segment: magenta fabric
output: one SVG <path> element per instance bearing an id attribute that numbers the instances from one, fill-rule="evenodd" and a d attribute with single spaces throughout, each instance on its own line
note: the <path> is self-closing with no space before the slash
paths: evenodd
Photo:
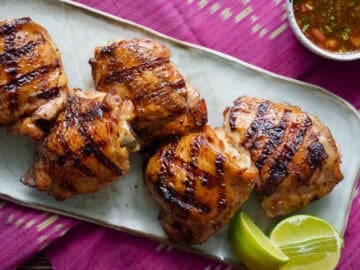
<path id="1" fill-rule="evenodd" d="M 360 105 L 360 61 L 343 63 L 326 60 L 312 54 L 299 44 L 289 28 L 285 11 L 285 0 L 151 0 L 78 0 L 80 3 L 133 21 L 149 27 L 173 37 L 224 52 L 247 62 L 277 73 L 322 86 L 345 98 L 359 109 Z M 0 201 L 0 269 L 13 269 L 43 248 L 55 269 L 193 269 L 231 269 L 226 265 L 217 263 L 196 255 L 186 253 L 153 241 L 67 218 L 21 207 L 5 201 Z M 360 269 L 360 214 L 357 210 L 360 206 L 360 195 L 354 201 L 347 230 L 345 236 L 345 246 L 338 269 L 344 270 L 353 269 Z"/>
<path id="2" fill-rule="evenodd" d="M 67 232 L 75 227 L 80 222 L 69 218 L 30 209 L 18 206 L 9 202 L 0 201 L 0 269 L 13 269 L 23 263 L 41 250 L 47 247 L 50 243 L 54 242 L 57 238 L 64 236 Z"/>

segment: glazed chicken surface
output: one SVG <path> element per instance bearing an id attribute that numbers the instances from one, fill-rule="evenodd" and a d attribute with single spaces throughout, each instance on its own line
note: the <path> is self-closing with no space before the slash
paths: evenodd
<path id="1" fill-rule="evenodd" d="M 105 184 L 115 180 L 129 171 L 129 151 L 136 151 L 138 147 L 136 139 L 129 127 L 128 121 L 134 119 L 134 107 L 130 100 L 123 100 L 118 96 L 100 92 L 75 90 L 71 90 L 67 103 L 66 110 L 60 114 L 54 127 L 39 148 L 33 165 L 22 178 L 22 182 L 41 191 L 46 191 L 58 200 L 63 200 L 73 195 L 85 193 L 93 193 L 102 188 Z"/>
<path id="2" fill-rule="evenodd" d="M 251 165 L 250 155 L 240 153 L 228 143 L 222 129 L 214 129 L 206 125 L 203 131 L 189 134 L 159 149 L 150 159 L 146 168 L 146 183 L 151 193 L 161 208 L 160 221 L 163 228 L 170 240 L 188 244 L 199 244 L 204 242 L 212 235 L 228 222 L 252 191 L 254 186 L 254 180 L 258 174 L 256 167 Z"/>
<path id="3" fill-rule="evenodd" d="M 32 21 L 30 18 L 24 17 L 25 18 L 11 19 L 0 22 L 0 125 L 8 125 L 10 130 L 15 133 L 24 134 L 35 140 L 40 139 L 44 136 L 43 124 L 47 121 L 53 120 L 65 106 L 67 95 L 67 79 L 63 69 L 60 54 L 55 44 L 51 39 L 47 31 L 41 26 Z"/>
<path id="4" fill-rule="evenodd" d="M 162 140 L 170 135 L 183 135 L 199 129 L 207 123 L 207 111 L 205 102 L 194 89 L 189 86 L 170 60 L 171 52 L 166 46 L 150 39 L 133 39 L 129 41 L 123 40 L 113 42 L 106 46 L 95 48 L 95 55 L 89 62 L 92 68 L 92 73 L 95 84 L 96 90 L 106 92 L 119 94 L 123 98 L 129 99 L 134 102 L 136 115 L 132 125 L 144 147 L 157 140 Z"/>
<path id="5" fill-rule="evenodd" d="M 224 113 L 225 119 L 224 124 L 227 136 L 235 147 L 244 151 L 249 151 L 252 159 L 259 171 L 259 179 L 256 185 L 256 189 L 259 193 L 262 200 L 262 205 L 268 217 L 274 217 L 287 214 L 291 212 L 305 207 L 310 203 L 328 194 L 343 177 L 340 168 L 341 159 L 335 142 L 330 130 L 313 115 L 303 112 L 299 107 L 275 103 L 262 99 L 244 96 L 237 99 L 231 108 L 227 108 Z"/>

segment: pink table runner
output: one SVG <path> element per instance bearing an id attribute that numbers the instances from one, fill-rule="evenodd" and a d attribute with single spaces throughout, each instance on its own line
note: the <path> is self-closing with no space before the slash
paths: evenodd
<path id="1" fill-rule="evenodd" d="M 295 39 L 288 25 L 285 10 L 285 0 L 170 0 L 120 0 L 77 0 L 80 2 L 103 11 L 134 21 L 176 38 L 198 44 L 224 52 L 245 61 L 277 73 L 322 86 L 345 98 L 360 109 L 360 61 L 345 63 L 335 62 L 315 56 L 302 47 Z M 145 239 L 67 218 L 21 207 L 5 201 L 0 201 L 0 269 L 13 269 L 44 248 L 55 269 L 230 269 L 231 267 Z M 338 269 L 360 269 L 360 226 L 360 213 L 356 212 L 360 205 L 360 195 L 354 201 L 347 230 L 345 234 L 345 246 Z"/>

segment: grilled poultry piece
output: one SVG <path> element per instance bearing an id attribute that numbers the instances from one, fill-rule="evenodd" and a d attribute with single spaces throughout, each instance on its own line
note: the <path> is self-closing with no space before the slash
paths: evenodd
<path id="1" fill-rule="evenodd" d="M 340 168 L 341 161 L 338 149 L 330 130 L 313 115 L 303 112 L 299 107 L 275 103 L 265 100 L 244 96 L 237 99 L 232 107 L 226 109 L 224 113 L 225 119 L 224 123 L 227 136 L 231 139 L 233 145 L 242 151 L 249 151 L 253 161 L 259 170 L 259 180 L 256 184 L 256 188 L 262 199 L 262 206 L 270 218 L 286 214 L 305 207 L 310 203 L 328 194 L 343 177 Z"/>
<path id="2" fill-rule="evenodd" d="M 254 179 L 258 174 L 256 167 L 251 164 L 250 156 L 246 154 L 241 154 L 227 142 L 224 131 L 220 129 L 214 129 L 205 125 L 203 131 L 189 134 L 159 149 L 149 161 L 146 168 L 146 182 L 151 194 L 159 204 L 162 210 L 160 216 L 161 223 L 170 240 L 190 244 L 201 244 L 228 222 L 252 191 L 254 186 Z"/>
<path id="3" fill-rule="evenodd" d="M 53 120 L 65 106 L 67 95 L 67 79 L 63 69 L 59 51 L 46 30 L 41 26 L 35 23 L 28 17 L 7 20 L 0 23 L 0 125 L 8 125 L 11 131 L 20 134 L 24 134 L 35 140 L 43 137 L 47 121 Z"/>
<path id="4" fill-rule="evenodd" d="M 128 122 L 134 118 L 134 107 L 130 100 L 124 101 L 118 96 L 95 91 L 83 91 L 76 89 L 71 91 L 67 103 L 66 110 L 60 114 L 54 127 L 39 148 L 33 165 L 22 178 L 22 182 L 41 191 L 46 191 L 58 200 L 63 200 L 73 195 L 84 193 L 93 193 L 102 188 L 105 184 L 115 180 L 129 171 L 129 151 L 136 151 L 138 147 L 136 139 L 129 127 Z"/>
<path id="5" fill-rule="evenodd" d="M 117 41 L 103 47 L 96 47 L 95 52 L 95 57 L 90 60 L 96 90 L 106 92 L 119 94 L 123 98 L 130 99 L 135 104 L 136 117 L 132 125 L 143 146 L 148 146 L 156 140 L 163 139 L 170 135 L 183 135 L 199 129 L 207 123 L 207 111 L 205 102 L 194 89 L 189 86 L 170 60 L 171 52 L 166 46 L 150 39 L 133 39 L 129 41 L 125 40 Z"/>

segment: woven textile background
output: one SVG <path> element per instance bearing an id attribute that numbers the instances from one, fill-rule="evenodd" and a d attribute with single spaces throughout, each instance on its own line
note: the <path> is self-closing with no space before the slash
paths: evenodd
<path id="1" fill-rule="evenodd" d="M 274 72 L 324 87 L 345 98 L 360 109 L 360 61 L 342 63 L 323 59 L 310 53 L 297 42 L 288 25 L 285 9 L 285 0 L 128 0 L 78 0 L 77 2 L 133 21 L 149 27 L 173 37 L 224 52 L 247 62 Z M 5 201 L 0 201 L 0 269 L 13 269 L 43 248 L 55 269 L 213 269 L 230 269 L 231 267 L 145 239 L 67 218 L 21 207 Z M 357 210 L 360 206 L 360 195 L 354 201 L 348 226 L 345 236 L 345 246 L 340 264 L 338 268 L 342 270 L 360 269 L 360 214 Z"/>

